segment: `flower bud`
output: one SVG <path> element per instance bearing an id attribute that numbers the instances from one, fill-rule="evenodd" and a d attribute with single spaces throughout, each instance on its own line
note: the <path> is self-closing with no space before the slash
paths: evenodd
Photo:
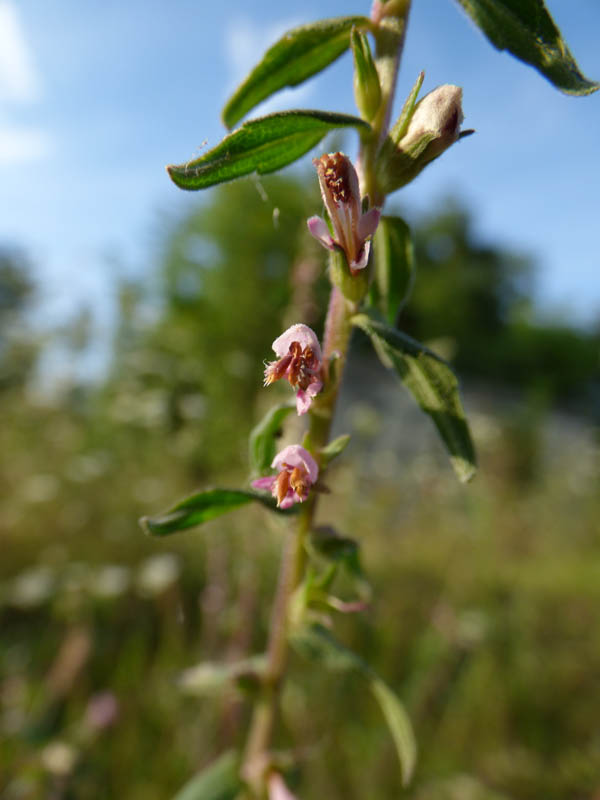
<path id="1" fill-rule="evenodd" d="M 354 61 L 354 92 L 356 104 L 363 118 L 369 121 L 373 120 L 379 108 L 381 101 L 381 91 L 379 79 L 366 34 L 358 32 L 353 27 L 350 39 Z"/>
<path id="2" fill-rule="evenodd" d="M 416 105 L 408 122 L 393 128 L 379 155 L 376 166 L 379 185 L 382 192 L 388 193 L 412 181 L 426 166 L 460 138 L 460 127 L 463 121 L 462 102 L 462 89 L 452 85 L 443 85 L 424 96 Z"/>

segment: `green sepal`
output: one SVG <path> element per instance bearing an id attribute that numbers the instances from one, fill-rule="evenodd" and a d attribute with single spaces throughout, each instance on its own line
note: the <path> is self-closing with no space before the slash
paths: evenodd
<path id="1" fill-rule="evenodd" d="M 409 390 L 423 411 L 431 417 L 449 453 L 451 462 L 459 479 L 463 482 L 470 480 L 476 471 L 475 452 L 460 398 L 457 378 L 449 365 L 432 351 L 412 338 L 377 321 L 363 313 L 352 317 L 352 323 L 367 333 L 383 365 L 394 370 Z"/>
<path id="2" fill-rule="evenodd" d="M 257 502 L 278 513 L 289 513 L 278 508 L 275 499 L 266 494 L 245 490 L 217 489 L 208 489 L 194 494 L 179 503 L 163 515 L 155 517 L 144 517 L 140 518 L 140 524 L 145 533 L 152 536 L 166 536 L 199 525 L 252 502 Z"/>
<path id="3" fill-rule="evenodd" d="M 358 271 L 353 275 L 350 270 L 345 254 L 341 249 L 336 248 L 335 250 L 329 252 L 329 277 L 332 284 L 338 288 L 346 299 L 356 304 L 360 303 L 367 293 L 369 286 L 369 265 Z"/>
<path id="4" fill-rule="evenodd" d="M 366 681 L 384 716 L 395 744 L 402 771 L 402 782 L 405 787 L 410 781 L 415 767 L 417 751 L 411 723 L 402 703 L 393 691 L 362 658 L 335 639 L 326 628 L 318 624 L 310 624 L 296 629 L 290 636 L 291 643 L 300 655 L 332 671 L 343 672 L 355 672 Z"/>
<path id="5" fill-rule="evenodd" d="M 351 435 L 349 434 L 344 434 L 337 437 L 320 450 L 320 465 L 321 469 L 325 469 L 334 459 L 342 453 L 350 441 Z"/>
<path id="6" fill-rule="evenodd" d="M 456 0 L 498 50 L 507 50 L 517 58 L 531 65 L 560 90 L 570 95 L 587 95 L 600 88 L 600 84 L 588 79 L 582 74 L 565 41 L 542 0 Z"/>
<path id="7" fill-rule="evenodd" d="M 389 136 L 391 142 L 397 144 L 405 134 L 407 130 L 417 102 L 418 96 L 424 80 L 425 72 L 421 70 L 404 104 L 398 119 L 390 131 Z"/>
<path id="8" fill-rule="evenodd" d="M 370 289 L 369 298 L 371 305 L 377 309 L 391 326 L 396 323 L 399 313 L 406 303 L 411 293 L 415 277 L 415 259 L 413 243 L 409 226 L 401 218 L 384 216 L 380 220 L 374 239 L 373 264 L 373 279 Z"/>
<path id="9" fill-rule="evenodd" d="M 353 127 L 364 133 L 370 131 L 370 126 L 359 117 L 313 110 L 295 110 L 272 114 L 249 121 L 227 136 L 214 148 L 199 158 L 180 165 L 168 165 L 167 172 L 177 186 L 186 190 L 199 190 L 254 173 L 261 175 L 276 171 L 295 161 L 319 143 L 327 133 L 334 130 Z"/>
<path id="10" fill-rule="evenodd" d="M 234 800 L 245 786 L 239 776 L 239 756 L 233 751 L 229 751 L 221 756 L 204 770 L 197 774 L 178 791 L 173 800 Z"/>
<path id="11" fill-rule="evenodd" d="M 370 20 L 363 16 L 354 16 L 326 19 L 298 27 L 289 31 L 269 49 L 228 101 L 223 109 L 222 118 L 226 127 L 231 128 L 250 110 L 276 92 L 288 86 L 296 86 L 329 65 L 348 49 L 351 29 L 355 26 L 362 29 L 368 29 L 372 26 Z"/>
<path id="12" fill-rule="evenodd" d="M 262 475 L 271 468 L 271 464 L 276 454 L 276 440 L 280 432 L 283 421 L 295 409 L 295 405 L 287 403 L 278 405 L 269 410 L 260 422 L 252 429 L 249 439 L 249 457 L 251 468 L 255 474 Z"/>
<path id="13" fill-rule="evenodd" d="M 368 39 L 365 34 L 353 29 L 350 39 L 354 62 L 354 92 L 356 104 L 363 118 L 369 121 L 374 120 L 381 103 L 381 90 L 379 76 L 372 55 Z"/>

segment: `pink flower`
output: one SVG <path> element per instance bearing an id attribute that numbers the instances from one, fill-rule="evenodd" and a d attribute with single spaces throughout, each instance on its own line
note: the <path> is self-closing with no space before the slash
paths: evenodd
<path id="1" fill-rule="evenodd" d="M 279 358 L 266 366 L 264 374 L 264 382 L 266 386 L 282 378 L 286 378 L 296 391 L 296 405 L 298 414 L 302 415 L 308 411 L 314 397 L 321 391 L 323 384 L 321 379 L 322 371 L 322 356 L 320 346 L 315 333 L 307 326 L 303 324 L 294 324 L 273 342 L 272 347 L 274 351 Z"/>
<path id="2" fill-rule="evenodd" d="M 311 486 L 316 482 L 318 475 L 318 466 L 312 456 L 301 445 L 290 445 L 277 454 L 271 465 L 272 468 L 278 470 L 278 474 L 257 479 L 252 482 L 253 488 L 268 490 L 277 498 L 277 504 L 281 509 L 286 509 L 297 503 L 306 500 Z"/>
<path id="3" fill-rule="evenodd" d="M 272 772 L 269 776 L 268 781 L 268 794 L 269 800 L 297 800 L 297 797 L 291 793 L 280 774 L 276 772 Z"/>
<path id="4" fill-rule="evenodd" d="M 344 252 L 350 269 L 353 274 L 367 266 L 370 249 L 370 238 L 374 233 L 380 220 L 380 210 L 375 207 L 363 214 L 359 190 L 358 176 L 355 169 L 348 157 L 339 152 L 334 154 L 324 154 L 321 158 L 312 160 L 317 170 L 323 201 L 333 228 L 334 236 L 330 234 L 329 227 L 323 218 L 314 215 L 307 222 L 309 231 L 322 245 L 331 250 L 338 248 Z"/>

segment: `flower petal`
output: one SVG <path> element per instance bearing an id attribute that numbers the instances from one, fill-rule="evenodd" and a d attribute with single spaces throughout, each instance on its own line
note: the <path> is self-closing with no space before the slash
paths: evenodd
<path id="1" fill-rule="evenodd" d="M 304 467 L 308 474 L 311 484 L 317 480 L 318 474 L 318 466 L 312 456 L 301 445 L 290 445 L 278 453 L 275 457 L 272 463 L 272 468 L 279 469 L 285 464 L 291 467 Z"/>
<path id="2" fill-rule="evenodd" d="M 290 345 L 294 342 L 299 342 L 302 348 L 310 347 L 320 362 L 322 358 L 320 345 L 317 336 L 311 328 L 303 324 L 294 324 L 277 338 L 272 344 L 272 348 L 279 357 L 281 358 L 288 353 Z"/>
<path id="3" fill-rule="evenodd" d="M 358 235 L 361 241 L 363 241 L 374 234 L 380 220 L 381 212 L 379 208 L 372 208 L 360 217 L 357 228 Z"/>
<path id="4" fill-rule="evenodd" d="M 291 488 L 285 497 L 278 506 L 283 510 L 289 508 L 296 503 L 301 501 Z"/>
<path id="5" fill-rule="evenodd" d="M 303 415 L 309 410 L 313 399 L 321 390 L 323 385 L 320 380 L 316 380 L 309 384 L 306 390 L 299 389 L 296 395 L 296 406 L 298 415 Z"/>
<path id="6" fill-rule="evenodd" d="M 349 264 L 350 268 L 354 270 L 360 270 L 366 267 L 368 263 L 370 251 L 371 243 L 370 241 L 366 241 L 363 245 L 360 252 L 357 260 Z"/>
<path id="7" fill-rule="evenodd" d="M 335 250 L 335 244 L 328 227 L 325 221 L 320 216 L 312 216 L 307 221 L 307 226 L 310 234 L 329 250 Z"/>
<path id="8" fill-rule="evenodd" d="M 269 800 L 297 800 L 296 796 L 292 794 L 286 785 L 280 773 L 272 772 L 268 779 L 268 793 Z"/>
<path id="9" fill-rule="evenodd" d="M 252 487 L 258 489 L 272 491 L 274 485 L 276 480 L 276 476 L 267 476 L 256 479 L 251 482 Z"/>

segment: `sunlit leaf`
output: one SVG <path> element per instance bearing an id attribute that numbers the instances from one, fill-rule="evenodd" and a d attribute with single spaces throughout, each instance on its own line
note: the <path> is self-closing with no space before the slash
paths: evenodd
<path id="1" fill-rule="evenodd" d="M 382 680 L 362 658 L 334 638 L 328 630 L 319 624 L 311 624 L 296 630 L 291 637 L 291 643 L 301 655 L 332 671 L 355 672 L 366 680 L 371 691 L 378 703 L 389 727 L 395 744 L 402 771 L 403 784 L 407 786 L 413 774 L 417 756 L 416 743 L 409 718 L 400 700 L 390 687 Z"/>
<path id="2" fill-rule="evenodd" d="M 432 418 L 446 446 L 456 473 L 461 481 L 468 481 L 474 474 L 476 468 L 474 448 L 460 398 L 457 378 L 447 363 L 426 347 L 404 334 L 370 318 L 365 313 L 354 316 L 352 322 L 369 336 L 380 359 L 385 366 L 395 370 L 424 412 Z"/>
<path id="3" fill-rule="evenodd" d="M 273 498 L 264 494 L 243 490 L 217 489 L 209 489 L 194 494 L 179 503 L 166 513 L 156 517 L 144 517 L 139 521 L 145 533 L 154 536 L 164 536 L 196 526 L 243 506 L 251 502 L 259 502 L 274 511 L 279 511 Z"/>
<path id="4" fill-rule="evenodd" d="M 175 796 L 172 800 L 234 800 L 244 786 L 238 775 L 239 761 L 236 753 L 231 751 L 222 755 L 206 769 L 194 776 Z"/>
<path id="5" fill-rule="evenodd" d="M 263 174 L 271 173 L 292 163 L 318 144 L 329 131 L 351 127 L 366 131 L 370 129 L 368 123 L 356 117 L 314 110 L 296 110 L 277 113 L 249 121 L 227 136 L 214 148 L 199 158 L 180 165 L 169 165 L 167 170 L 171 178 L 181 189 L 198 190 L 254 173 Z"/>
<path id="6" fill-rule="evenodd" d="M 517 58 L 533 66 L 559 89 L 568 94 L 585 95 L 597 90 L 600 85 L 588 79 L 583 75 L 542 0 L 457 0 L 496 48 L 509 51 Z"/>
<path id="7" fill-rule="evenodd" d="M 295 405 L 287 404 L 281 404 L 269 410 L 263 419 L 252 429 L 249 440 L 249 455 L 251 467 L 256 474 L 263 474 L 268 471 L 276 454 L 276 440 L 280 432 L 283 421 L 295 409 Z"/>
<path id="8" fill-rule="evenodd" d="M 323 469 L 333 460 L 344 451 L 349 442 L 351 437 L 350 434 L 342 434 L 330 442 L 320 451 L 321 459 L 321 466 Z"/>
<path id="9" fill-rule="evenodd" d="M 407 301 L 413 286 L 415 273 L 415 261 L 413 244 L 409 227 L 400 217 L 381 217 L 374 239 L 374 274 L 370 294 L 371 302 L 391 325 L 394 324 L 401 309 Z"/>
<path id="10" fill-rule="evenodd" d="M 416 743 L 410 720 L 404 706 L 394 691 L 382 680 L 376 676 L 372 675 L 370 683 L 370 688 L 382 711 L 392 735 L 403 770 L 403 785 L 407 785 L 413 773 L 417 755 Z"/>
<path id="11" fill-rule="evenodd" d="M 295 28 L 289 31 L 265 53 L 263 57 L 225 105 L 222 115 L 225 125 L 230 128 L 235 124 L 250 110 L 274 93 L 287 86 L 296 86 L 323 69 L 340 56 L 349 46 L 350 32 L 353 26 L 360 28 L 368 28 L 371 24 L 369 19 L 361 16 L 354 16 L 322 20 Z"/>

